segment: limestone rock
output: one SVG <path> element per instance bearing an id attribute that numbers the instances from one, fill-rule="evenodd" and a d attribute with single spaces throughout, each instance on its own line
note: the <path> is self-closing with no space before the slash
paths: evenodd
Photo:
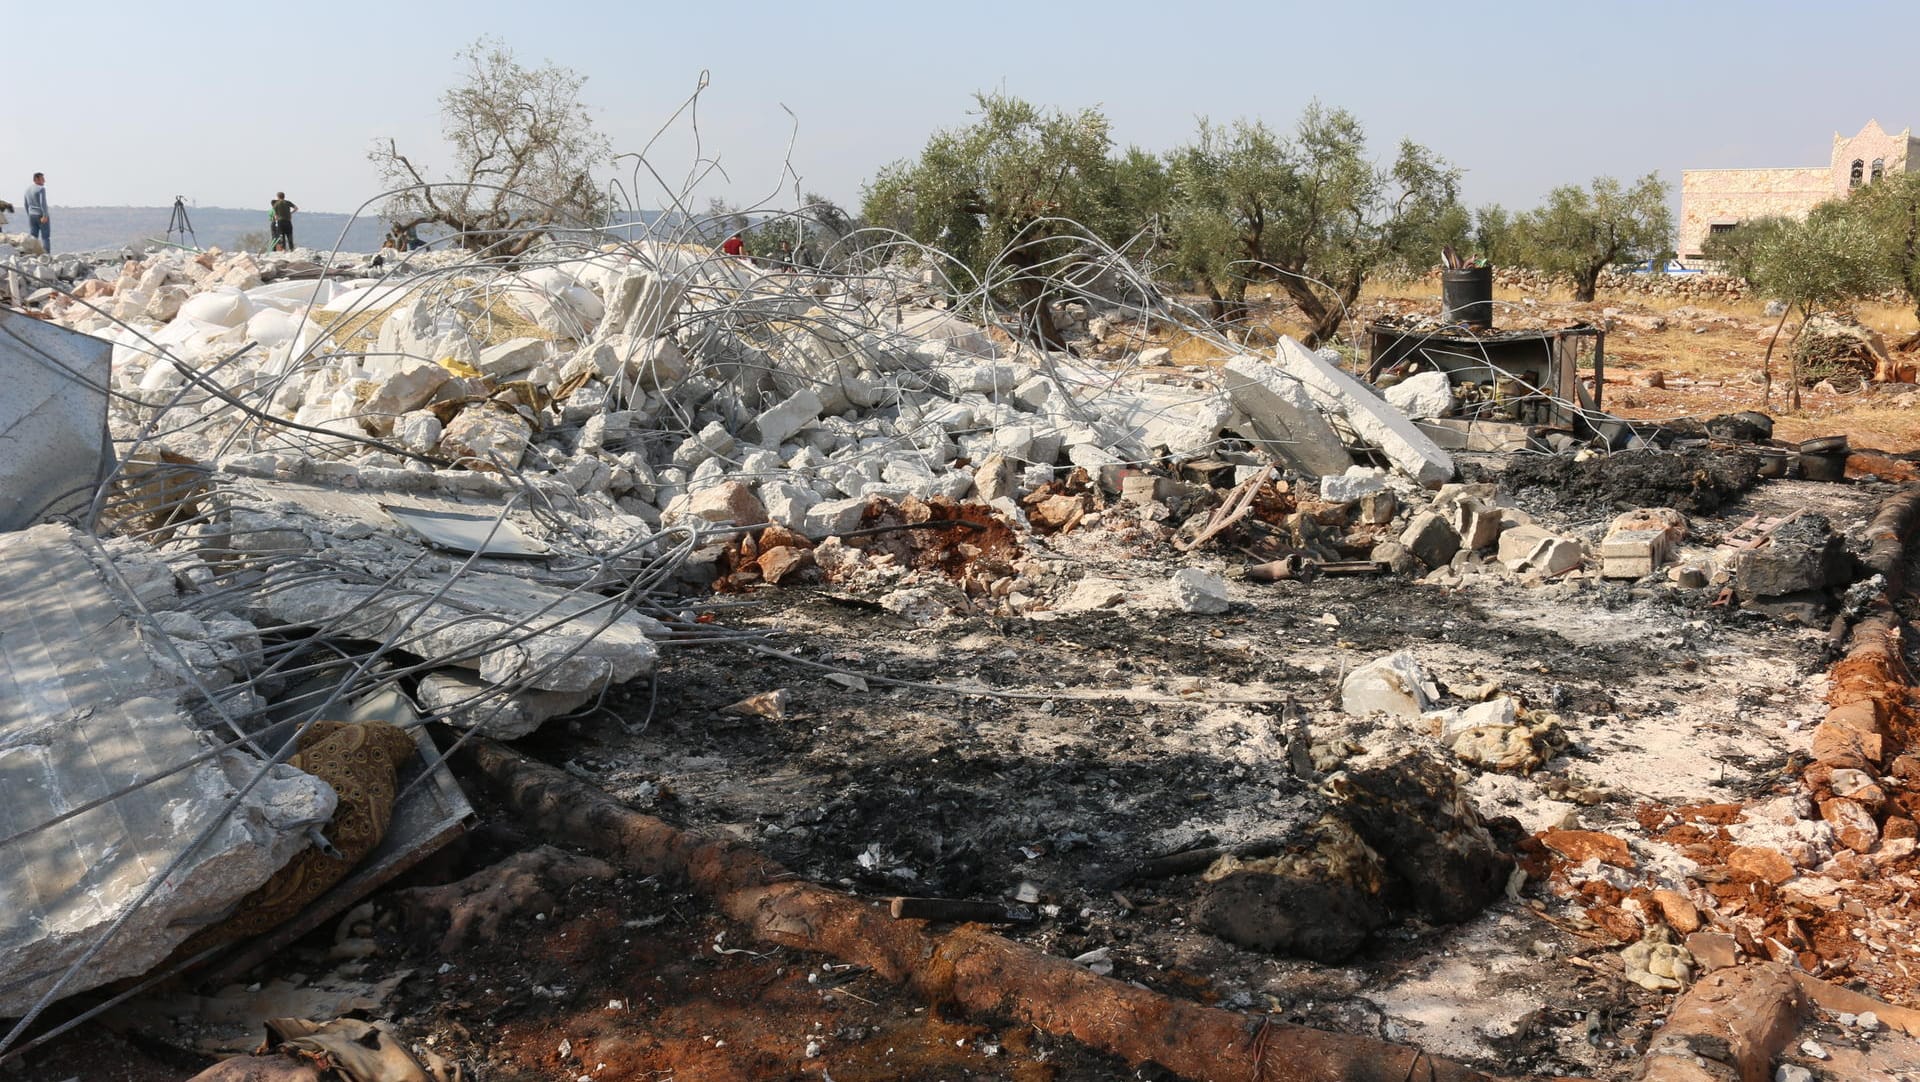
<path id="1" fill-rule="evenodd" d="M 496 380 L 511 379 L 547 361 L 550 343 L 543 339 L 523 337 L 513 339 L 481 349 L 476 366 L 483 375 Z"/>
<path id="2" fill-rule="evenodd" d="M 1446 567 L 1461 547 L 1461 539 L 1444 516 L 1436 512 L 1428 511 L 1415 515 L 1398 540 L 1420 562 L 1430 568 Z"/>
<path id="3" fill-rule="evenodd" d="M 468 408 L 447 424 L 439 444 L 441 452 L 458 466 L 476 470 L 493 470 L 518 468 L 532 432 L 529 422 L 517 413 L 485 405 L 477 405 Z"/>
<path id="4" fill-rule="evenodd" d="M 747 485 L 729 480 L 699 491 L 682 494 L 674 499 L 662 512 L 662 522 L 669 526 L 692 520 L 723 526 L 748 526 L 767 522 L 767 513 L 764 505 Z"/>

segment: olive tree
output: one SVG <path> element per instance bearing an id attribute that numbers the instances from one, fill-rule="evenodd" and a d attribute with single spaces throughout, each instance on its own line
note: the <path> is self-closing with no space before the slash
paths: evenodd
<path id="1" fill-rule="evenodd" d="M 1468 220 L 1457 199 L 1459 172 L 1423 146 L 1403 140 L 1392 163 L 1379 165 L 1368 157 L 1364 131 L 1352 114 L 1313 103 L 1306 108 L 1290 136 L 1280 136 L 1259 122 L 1238 121 L 1224 127 L 1202 120 L 1195 142 L 1168 155 L 1172 188 L 1170 216 L 1176 265 L 1197 281 L 1213 303 L 1216 317 L 1237 320 L 1246 317 L 1245 292 L 1249 280 L 1274 280 L 1308 321 L 1307 345 L 1319 345 L 1336 333 L 1369 276 L 1388 263 L 1432 262 L 1441 246 L 1465 235 Z"/>
<path id="2" fill-rule="evenodd" d="M 1914 307 L 1916 318 L 1920 320 L 1920 173 L 1900 173 L 1886 176 L 1852 192 L 1845 202 L 1845 213 L 1860 222 L 1870 234 L 1890 285 L 1903 287 Z M 1920 329 L 1896 347 L 1903 350 L 1920 347 Z"/>
<path id="3" fill-rule="evenodd" d="M 1779 216 L 1763 216 L 1744 221 L 1729 229 L 1710 233 L 1702 244 L 1702 257 L 1716 265 L 1720 272 L 1752 282 L 1755 272 L 1757 254 L 1776 242 L 1783 233 L 1792 230 L 1798 224 L 1795 220 Z"/>
<path id="4" fill-rule="evenodd" d="M 1800 406 L 1801 356 L 1795 346 L 1813 315 L 1851 302 L 1893 284 L 1893 278 L 1869 224 L 1856 215 L 1846 214 L 1841 204 L 1829 203 L 1817 208 L 1804 222 L 1787 222 L 1773 228 L 1751 247 L 1749 279 L 1755 287 L 1787 304 L 1769 342 L 1763 365 L 1763 403 L 1770 400 L 1773 353 L 1788 314 L 1797 311 L 1802 319 L 1789 348 L 1793 359 L 1793 374 L 1788 393 L 1788 408 Z"/>
<path id="5" fill-rule="evenodd" d="M 874 226 L 893 229 L 941 252 L 984 284 L 994 300 L 1016 306 L 1029 333 L 1051 348 L 1066 348 L 1045 307 L 1059 287 L 1058 271 L 1075 256 L 1088 231 L 1113 222 L 1109 123 L 1097 108 L 1071 112 L 1040 108 L 1007 94 L 976 94 L 977 111 L 970 125 L 934 133 L 916 159 L 895 162 L 883 168 L 864 191 L 863 216 Z"/>
<path id="6" fill-rule="evenodd" d="M 1542 205 L 1520 216 L 1515 229 L 1523 260 L 1538 269 L 1571 277 L 1574 283 L 1576 301 L 1593 301 L 1599 276 L 1606 268 L 1626 258 L 1663 260 L 1671 256 L 1672 220 L 1667 204 L 1668 186 L 1651 172 L 1628 188 L 1612 177 L 1596 178 L 1588 189 L 1571 184 L 1554 189 Z"/>
<path id="7" fill-rule="evenodd" d="M 551 63 L 533 69 L 521 64 L 501 42 L 481 38 L 457 55 L 466 68 L 464 81 L 443 93 L 440 100 L 445 139 L 452 153 L 447 170 L 432 180 L 428 168 L 402 153 L 392 137 L 378 141 L 368 154 L 384 183 L 396 190 L 388 199 L 382 215 L 402 230 L 435 223 L 453 230 L 455 242 L 470 251 L 496 257 L 514 257 L 556 229 L 601 226 L 606 220 L 608 205 L 593 176 L 594 170 L 610 161 L 609 143 L 596 128 L 579 96 L 585 77 Z"/>

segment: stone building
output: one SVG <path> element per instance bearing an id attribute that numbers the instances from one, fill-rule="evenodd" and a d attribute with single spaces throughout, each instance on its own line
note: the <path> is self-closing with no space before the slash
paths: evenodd
<path id="1" fill-rule="evenodd" d="M 1676 247 L 1682 260 L 1698 260 L 1706 237 L 1752 218 L 1773 215 L 1800 218 L 1823 201 L 1846 195 L 1851 189 L 1876 181 L 1885 175 L 1920 168 L 1920 142 L 1908 128 L 1894 135 L 1886 132 L 1872 119 L 1859 133 L 1850 137 L 1834 133 L 1829 164 L 1818 166 L 1775 168 L 1684 170 L 1682 174 L 1682 206 Z"/>

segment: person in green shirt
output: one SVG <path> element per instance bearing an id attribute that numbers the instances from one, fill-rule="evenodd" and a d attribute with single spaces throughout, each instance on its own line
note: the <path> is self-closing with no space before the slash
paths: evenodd
<path id="1" fill-rule="evenodd" d="M 287 200 L 284 192 L 278 192 L 270 204 L 270 226 L 272 234 L 272 249 L 277 250 L 290 250 L 294 248 L 292 215 L 299 207 Z"/>

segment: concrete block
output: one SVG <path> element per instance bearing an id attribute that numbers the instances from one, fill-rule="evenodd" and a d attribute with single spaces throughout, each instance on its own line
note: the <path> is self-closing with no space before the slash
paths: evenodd
<path id="1" fill-rule="evenodd" d="M 1474 498 L 1463 498 L 1453 504 L 1452 524 L 1463 549 L 1470 551 L 1479 551 L 1493 547 L 1497 542 L 1501 532 L 1502 516 L 1499 508 L 1489 506 Z"/>
<path id="2" fill-rule="evenodd" d="M 379 383 L 371 397 L 366 401 L 361 414 L 362 423 L 372 435 L 385 435 L 392 432 L 396 419 L 401 415 L 426 405 L 451 376 L 441 365 L 429 362 L 414 362 L 405 365 Z"/>
<path id="3" fill-rule="evenodd" d="M 1453 411 L 1453 395 L 1451 383 L 1446 373 L 1436 371 L 1413 375 L 1384 390 L 1386 401 L 1410 419 L 1417 421 L 1448 416 Z"/>
<path id="4" fill-rule="evenodd" d="M 1281 369 L 1305 385 L 1314 402 L 1323 409 L 1344 416 L 1357 434 L 1380 449 L 1394 466 L 1423 485 L 1437 485 L 1451 479 L 1456 471 L 1450 455 L 1439 447 L 1404 414 L 1375 395 L 1366 385 L 1290 338 L 1281 337 L 1276 349 Z"/>
<path id="5" fill-rule="evenodd" d="M 1428 510 L 1415 516 L 1399 538 L 1400 542 L 1420 562 L 1430 568 L 1446 567 L 1461 548 L 1461 539 L 1444 515 Z"/>
<path id="6" fill-rule="evenodd" d="M 811 489 L 783 482 L 769 482 L 761 486 L 759 494 L 762 500 L 768 520 L 794 530 L 803 531 L 805 527 L 805 517 L 807 510 L 820 502 L 821 497 Z"/>
<path id="7" fill-rule="evenodd" d="M 1016 495 L 1016 478 L 1013 460 L 998 454 L 990 454 L 980 462 L 974 471 L 973 478 L 976 499 L 984 503 L 991 503 L 1004 496 Z"/>
<path id="8" fill-rule="evenodd" d="M 1195 568 L 1182 568 L 1171 577 L 1171 592 L 1176 607 L 1185 612 L 1197 614 L 1219 614 L 1229 611 L 1230 605 L 1226 583 L 1220 576 Z"/>
<path id="9" fill-rule="evenodd" d="M 767 521 L 767 512 L 763 503 L 748 486 L 737 481 L 722 480 L 708 487 L 693 489 L 672 501 L 662 512 L 662 523 L 669 526 L 693 521 L 722 526 L 750 526 Z"/>
<path id="10" fill-rule="evenodd" d="M 1399 500 L 1392 490 L 1384 490 L 1360 498 L 1356 506 L 1356 522 L 1365 525 L 1386 525 L 1394 519 L 1399 509 Z"/>
<path id="11" fill-rule="evenodd" d="M 509 340 L 480 350 L 476 367 L 485 375 L 496 380 L 510 379 L 548 360 L 550 343 L 543 339 L 524 337 Z"/>
<path id="12" fill-rule="evenodd" d="M 1383 470 L 1355 465 L 1348 468 L 1345 473 L 1337 476 L 1325 476 L 1320 479 L 1320 493 L 1323 500 L 1332 503 L 1347 503 L 1385 490 L 1387 473 Z"/>
<path id="13" fill-rule="evenodd" d="M 1052 379 L 1044 376 L 1034 376 L 1017 385 L 1010 399 L 1023 410 L 1029 412 L 1039 412 L 1047 403 L 1058 395 L 1058 388 Z"/>
<path id="14" fill-rule="evenodd" d="M 736 449 L 737 443 L 731 432 L 718 421 L 713 421 L 681 443 L 675 450 L 672 457 L 673 465 L 691 471 L 713 457 L 729 455 Z"/>
<path id="15" fill-rule="evenodd" d="M 1316 407 L 1304 386 L 1277 367 L 1246 354 L 1231 359 L 1222 370 L 1221 382 L 1235 408 L 1245 417 L 1248 431 L 1242 432 L 1272 458 L 1310 476 L 1343 475 L 1352 462 L 1339 438 Z"/>
<path id="16" fill-rule="evenodd" d="M 1510 570 L 1517 571 L 1544 542 L 1554 539 L 1555 535 L 1549 531 L 1533 525 L 1520 525 L 1506 529 L 1500 536 L 1497 547 L 1496 558 Z"/>
<path id="17" fill-rule="evenodd" d="M 806 511 L 804 521 L 804 534 L 816 539 L 841 535 L 859 528 L 870 501 L 863 497 L 857 496 L 845 499 L 818 502 Z"/>
<path id="18" fill-rule="evenodd" d="M 439 444 L 442 453 L 463 468 L 481 470 L 515 469 L 520 463 L 531 435 L 531 426 L 519 414 L 485 405 L 476 405 L 465 410 L 446 425 Z"/>
<path id="19" fill-rule="evenodd" d="M 1083 444 L 1069 448 L 1068 459 L 1071 464 L 1086 470 L 1089 476 L 1106 491 L 1118 492 L 1121 474 L 1128 467 L 1118 456 L 1093 444 Z"/>
<path id="20" fill-rule="evenodd" d="M 1598 553 L 1601 563 L 1602 578 L 1619 579 L 1635 579 L 1651 574 L 1666 562 L 1671 536 L 1666 530 L 1651 530 L 1628 530 L 1611 533 L 1600 544 Z"/>
<path id="21" fill-rule="evenodd" d="M 818 395 L 810 388 L 802 387 L 777 405 L 759 415 L 754 423 L 759 443 L 766 446 L 776 446 L 785 442 L 807 424 L 817 419 L 822 412 L 822 403 Z"/>
<path id="22" fill-rule="evenodd" d="M 1584 560 L 1584 551 L 1578 541 L 1568 538 L 1555 537 L 1543 542 L 1526 560 L 1521 569 L 1535 571 L 1546 577 L 1558 575 L 1578 568 Z"/>

